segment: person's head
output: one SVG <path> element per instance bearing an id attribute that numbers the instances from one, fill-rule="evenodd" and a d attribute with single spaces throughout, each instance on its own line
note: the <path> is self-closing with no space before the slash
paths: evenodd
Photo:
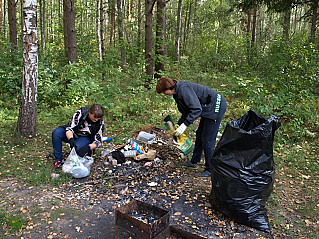
<path id="1" fill-rule="evenodd" d="M 158 80 L 156 88 L 156 92 L 160 94 L 160 93 L 164 93 L 166 95 L 172 95 L 176 93 L 175 88 L 175 84 L 176 86 L 177 81 L 167 77 L 162 77 L 162 78 Z"/>
<path id="2" fill-rule="evenodd" d="M 97 104 L 93 104 L 89 109 L 88 114 L 89 117 L 92 122 L 96 122 L 101 119 L 102 119 L 104 115 L 104 111 L 102 106 Z"/>

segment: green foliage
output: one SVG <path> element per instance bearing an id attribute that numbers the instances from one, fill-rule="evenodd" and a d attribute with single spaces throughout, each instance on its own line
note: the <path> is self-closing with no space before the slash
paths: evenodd
<path id="1" fill-rule="evenodd" d="M 284 41 L 274 41 L 265 57 L 258 60 L 260 65 L 257 72 L 248 74 L 242 77 L 237 77 L 234 81 L 238 83 L 235 91 L 237 95 L 240 95 L 246 98 L 246 104 L 260 112 L 267 115 L 274 114 L 281 118 L 284 123 L 282 129 L 290 137 L 295 140 L 302 138 L 313 138 L 318 132 L 317 114 L 319 105 L 317 99 L 319 84 L 319 66 L 318 49 L 312 44 L 305 41 L 301 38 L 294 41 L 289 45 Z"/>
<path id="2" fill-rule="evenodd" d="M 22 53 L 18 50 L 13 49 L 8 44 L 3 44 L 3 50 L 0 51 L 0 86 L 1 84 L 0 91 L 0 106 L 6 107 L 15 105 L 18 101 L 21 90 L 22 74 L 22 64 L 21 57 Z"/>

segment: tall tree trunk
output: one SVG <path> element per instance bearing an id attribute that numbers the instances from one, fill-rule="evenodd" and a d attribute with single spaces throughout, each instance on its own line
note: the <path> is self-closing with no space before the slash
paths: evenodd
<path id="1" fill-rule="evenodd" d="M 21 102 L 18 121 L 18 132 L 23 136 L 36 136 L 37 103 L 37 92 L 38 70 L 38 54 L 37 21 L 37 0 L 23 0 L 23 16 L 22 14 L 23 22 L 23 44 L 24 48 L 23 53 L 23 76 L 22 87 Z"/>
<path id="2" fill-rule="evenodd" d="M 104 14 L 104 9 L 103 0 L 99 0 L 100 2 L 100 9 L 99 13 L 100 17 L 100 32 L 101 48 L 101 60 L 103 60 L 105 53 L 105 46 L 104 29 L 104 21 L 105 23 Z"/>
<path id="3" fill-rule="evenodd" d="M 96 3 L 96 23 L 95 21 L 96 27 L 96 37 L 98 50 L 99 56 L 100 61 L 102 61 L 102 51 L 101 46 L 100 25 L 100 8 L 101 0 L 97 0 Z"/>
<path id="4" fill-rule="evenodd" d="M 3 31 L 6 35 L 6 0 L 3 0 Z"/>
<path id="5" fill-rule="evenodd" d="M 2 32 L 3 20 L 2 18 L 3 14 L 2 7 L 2 0 L 0 0 L 0 34 Z"/>
<path id="6" fill-rule="evenodd" d="M 157 15 L 156 36 L 156 51 L 155 74 L 155 78 L 160 78 L 161 76 L 161 71 L 164 71 L 164 65 L 163 60 L 161 56 L 166 56 L 165 38 L 166 28 L 166 0 L 157 0 Z"/>
<path id="7" fill-rule="evenodd" d="M 115 7 L 115 0 L 110 0 L 109 3 L 109 7 L 110 23 L 110 45 L 114 44 L 113 43 L 114 38 L 115 20 L 115 10 L 116 12 Z"/>
<path id="8" fill-rule="evenodd" d="M 145 46 L 146 72 L 147 76 L 148 74 L 148 79 L 146 83 L 147 88 L 151 82 L 153 78 L 153 56 L 152 52 L 153 40 L 152 32 L 153 16 L 153 8 L 156 0 L 145 0 Z"/>
<path id="9" fill-rule="evenodd" d="M 289 40 L 289 36 L 290 24 L 291 13 L 291 9 L 288 9 L 284 14 L 283 30 L 283 35 L 286 40 Z"/>
<path id="10" fill-rule="evenodd" d="M 272 21 L 273 13 L 268 13 L 270 14 L 267 21 L 266 20 L 266 24 L 264 34 L 264 41 L 263 50 L 265 50 L 266 45 L 267 47 L 268 40 L 270 37 L 269 38 L 270 30 L 270 26 Z"/>
<path id="11" fill-rule="evenodd" d="M 8 19 L 10 32 L 9 37 L 10 35 L 10 40 L 11 46 L 15 49 L 17 49 L 17 27 L 16 10 L 16 4 L 15 0 L 8 0 Z"/>
<path id="12" fill-rule="evenodd" d="M 188 44 L 188 38 L 190 25 L 190 21 L 192 9 L 192 1 L 190 1 L 188 7 L 188 11 L 185 12 L 186 18 L 184 23 L 184 27 L 183 42 L 183 52 L 187 51 L 186 50 L 186 48 Z"/>
<path id="13" fill-rule="evenodd" d="M 194 24 L 193 31 L 193 47 L 192 47 L 194 50 L 196 42 L 197 30 L 197 14 L 198 2 L 199 1 L 195 0 L 195 4 L 194 15 L 194 21 L 193 26 Z"/>
<path id="14" fill-rule="evenodd" d="M 256 31 L 257 15 L 257 3 L 256 1 L 254 5 L 253 20 L 252 24 L 251 41 L 251 46 L 253 47 L 256 41 Z"/>
<path id="15" fill-rule="evenodd" d="M 121 54 L 121 66 L 124 72 L 126 72 L 126 55 L 124 43 L 123 23 L 123 18 L 121 4 L 121 0 L 117 0 L 117 12 L 118 32 L 119 42 Z"/>
<path id="16" fill-rule="evenodd" d="M 141 33 L 142 35 L 141 31 L 142 33 L 141 28 L 142 20 L 141 5 L 141 0 L 138 0 L 138 21 L 137 36 L 138 37 L 137 44 L 138 50 L 140 50 L 141 44 Z"/>
<path id="17" fill-rule="evenodd" d="M 176 33 L 175 44 L 175 61 L 179 61 L 180 54 L 180 50 L 181 34 L 182 17 L 182 0 L 179 0 L 178 2 L 177 19 Z"/>
<path id="18" fill-rule="evenodd" d="M 250 51 L 251 45 L 250 36 L 249 38 L 251 31 L 251 10 L 249 9 L 247 13 L 247 25 L 246 30 L 247 36 L 246 34 L 247 40 L 247 53 L 251 52 Z"/>
<path id="19" fill-rule="evenodd" d="M 215 52 L 216 56 L 218 54 L 219 44 L 220 31 L 222 22 L 221 20 L 221 16 L 222 17 L 220 13 L 218 15 L 218 26 L 216 36 L 216 43 Z M 220 0 L 220 10 L 222 6 L 222 0 Z"/>
<path id="20" fill-rule="evenodd" d="M 311 41 L 314 41 L 315 39 L 317 25 L 318 15 L 318 0 L 313 0 L 313 2 L 311 8 L 312 13 L 311 22 L 310 33 L 310 37 Z"/>
<path id="21" fill-rule="evenodd" d="M 76 39 L 75 18 L 75 11 L 74 0 L 64 0 L 64 6 L 63 4 L 64 10 L 64 24 L 65 44 L 66 55 L 67 57 L 69 62 L 77 62 L 77 46 Z"/>
<path id="22" fill-rule="evenodd" d="M 298 9 L 299 9 L 297 5 L 295 8 L 294 20 L 293 25 L 293 35 L 297 34 L 296 33 L 297 25 L 297 21 Z"/>
<path id="23" fill-rule="evenodd" d="M 41 41 L 41 48 L 43 53 L 45 50 L 46 39 L 45 36 L 46 35 L 45 32 L 45 19 L 46 21 L 45 16 L 45 0 L 39 0 L 40 6 L 40 25 Z"/>

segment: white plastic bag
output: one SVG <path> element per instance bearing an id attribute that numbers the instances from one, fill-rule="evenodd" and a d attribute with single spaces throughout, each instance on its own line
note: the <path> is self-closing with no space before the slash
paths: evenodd
<path id="1" fill-rule="evenodd" d="M 76 153 L 75 149 L 74 147 L 71 151 L 70 155 L 68 157 L 62 167 L 62 171 L 65 173 L 72 175 L 72 177 L 76 178 L 80 178 L 87 177 L 90 173 L 91 165 L 92 165 L 94 161 L 92 157 L 87 157 L 83 158 L 78 156 Z"/>

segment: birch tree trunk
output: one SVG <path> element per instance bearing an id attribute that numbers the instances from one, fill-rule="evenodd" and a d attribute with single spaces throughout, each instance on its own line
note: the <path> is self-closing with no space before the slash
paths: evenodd
<path id="1" fill-rule="evenodd" d="M 182 13 L 182 0 L 179 0 L 178 4 L 177 17 L 176 35 L 175 40 L 175 61 L 179 61 L 180 54 L 180 50 L 181 32 L 181 23 L 182 17 L 181 19 Z"/>
<path id="2" fill-rule="evenodd" d="M 100 2 L 100 7 L 99 11 L 100 19 L 100 33 L 101 49 L 101 59 L 102 61 L 105 54 L 105 46 L 104 29 L 104 21 L 105 23 L 104 16 L 104 9 L 103 0 L 99 0 Z"/>
<path id="3" fill-rule="evenodd" d="M 118 34 L 120 47 L 121 55 L 121 66 L 123 71 L 125 72 L 126 70 L 126 54 L 124 45 L 124 41 L 123 24 L 123 18 L 121 4 L 121 0 L 117 0 L 117 10 L 118 14 L 117 18 L 118 26 Z"/>
<path id="4" fill-rule="evenodd" d="M 64 25 L 65 43 L 64 41 L 66 54 L 69 62 L 77 62 L 77 46 L 76 39 L 75 18 L 75 11 L 74 0 L 64 0 L 63 4 L 64 10 Z"/>
<path id="5" fill-rule="evenodd" d="M 109 3 L 109 8 L 110 24 L 110 45 L 112 45 L 113 44 L 115 24 L 115 0 L 110 0 Z"/>
<path id="6" fill-rule="evenodd" d="M 193 44 L 192 48 L 194 49 L 196 43 L 197 29 L 197 12 L 198 4 L 197 0 L 195 0 L 195 4 L 194 15 L 193 32 Z"/>
<path id="7" fill-rule="evenodd" d="M 100 13 L 99 9 L 100 9 L 101 0 L 97 0 L 96 3 L 96 23 L 95 21 L 96 27 L 96 35 L 97 45 L 99 54 L 99 58 L 101 62 L 102 60 L 102 53 L 101 44 L 100 27 Z"/>
<path id="8" fill-rule="evenodd" d="M 162 57 L 166 55 L 165 39 L 166 27 L 166 0 L 157 0 L 157 15 L 156 36 L 156 52 L 155 73 L 155 78 L 160 78 L 161 76 L 161 70 L 163 73 L 164 69 L 164 65 Z"/>
<path id="9" fill-rule="evenodd" d="M 36 132 L 37 106 L 37 92 L 38 70 L 38 49 L 37 26 L 37 0 L 23 0 L 23 7 L 22 11 L 23 15 L 23 44 L 24 48 L 23 53 L 23 74 L 22 89 L 20 110 L 19 114 L 18 123 L 18 132 L 23 136 L 35 136 Z"/>
<path id="10" fill-rule="evenodd" d="M 17 49 L 17 27 L 16 10 L 16 4 L 15 0 L 8 0 L 8 14 L 9 30 L 10 34 L 9 32 L 11 46 L 15 49 Z"/>
<path id="11" fill-rule="evenodd" d="M 188 7 L 187 11 L 185 12 L 185 16 L 183 36 L 183 51 L 182 53 L 186 52 L 186 51 L 188 44 L 189 31 L 191 22 L 190 20 L 191 20 L 192 5 L 192 1 L 190 1 Z"/>

